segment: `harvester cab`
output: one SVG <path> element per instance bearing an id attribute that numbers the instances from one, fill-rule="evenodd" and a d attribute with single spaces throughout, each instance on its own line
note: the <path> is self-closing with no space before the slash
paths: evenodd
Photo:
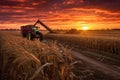
<path id="1" fill-rule="evenodd" d="M 23 37 L 27 37 L 28 40 L 34 40 L 36 38 L 40 40 L 40 41 L 43 40 L 43 35 L 40 31 L 39 27 L 35 25 L 39 23 L 40 24 L 45 28 L 51 33 L 53 33 L 53 31 L 47 26 L 42 22 L 39 20 L 38 19 L 34 25 L 31 25 L 21 26 L 21 33 Z"/>

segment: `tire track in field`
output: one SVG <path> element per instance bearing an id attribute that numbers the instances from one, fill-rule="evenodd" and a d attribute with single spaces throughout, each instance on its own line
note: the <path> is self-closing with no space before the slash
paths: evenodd
<path id="1" fill-rule="evenodd" d="M 90 66 L 97 70 L 101 71 L 102 72 L 107 75 L 111 76 L 117 79 L 118 80 L 120 80 L 120 70 L 115 68 L 111 67 L 111 65 L 108 65 L 93 59 L 83 55 L 83 54 L 80 53 L 75 51 L 70 52 L 72 53 L 73 57 L 79 58 L 80 59 L 88 63 L 88 66 Z"/>

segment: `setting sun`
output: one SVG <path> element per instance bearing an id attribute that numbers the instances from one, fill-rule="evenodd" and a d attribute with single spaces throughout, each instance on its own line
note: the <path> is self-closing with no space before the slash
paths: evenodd
<path id="1" fill-rule="evenodd" d="M 82 29 L 83 30 L 88 30 L 88 27 L 87 26 L 83 26 Z"/>

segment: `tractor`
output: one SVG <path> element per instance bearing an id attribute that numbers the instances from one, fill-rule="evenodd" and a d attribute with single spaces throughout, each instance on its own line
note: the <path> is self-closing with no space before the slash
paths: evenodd
<path id="1" fill-rule="evenodd" d="M 38 19 L 34 25 L 29 25 L 21 26 L 21 33 L 23 37 L 27 37 L 28 40 L 34 40 L 36 38 L 40 40 L 41 42 L 43 39 L 43 35 L 40 31 L 38 26 L 35 25 L 38 23 L 40 24 L 47 29 L 50 33 L 54 33 L 53 32 L 51 29 Z"/>

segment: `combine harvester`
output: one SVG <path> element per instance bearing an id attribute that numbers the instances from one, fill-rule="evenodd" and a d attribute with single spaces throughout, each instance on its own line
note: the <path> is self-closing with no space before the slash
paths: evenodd
<path id="1" fill-rule="evenodd" d="M 36 26 L 37 23 L 38 25 L 38 23 L 48 30 L 50 33 L 54 33 L 52 30 L 41 21 L 38 19 L 34 25 L 29 25 L 21 26 L 21 33 L 23 37 L 27 37 L 28 40 L 34 40 L 36 38 L 40 40 L 40 41 L 43 40 L 43 34 L 39 31 L 39 27 Z"/>

